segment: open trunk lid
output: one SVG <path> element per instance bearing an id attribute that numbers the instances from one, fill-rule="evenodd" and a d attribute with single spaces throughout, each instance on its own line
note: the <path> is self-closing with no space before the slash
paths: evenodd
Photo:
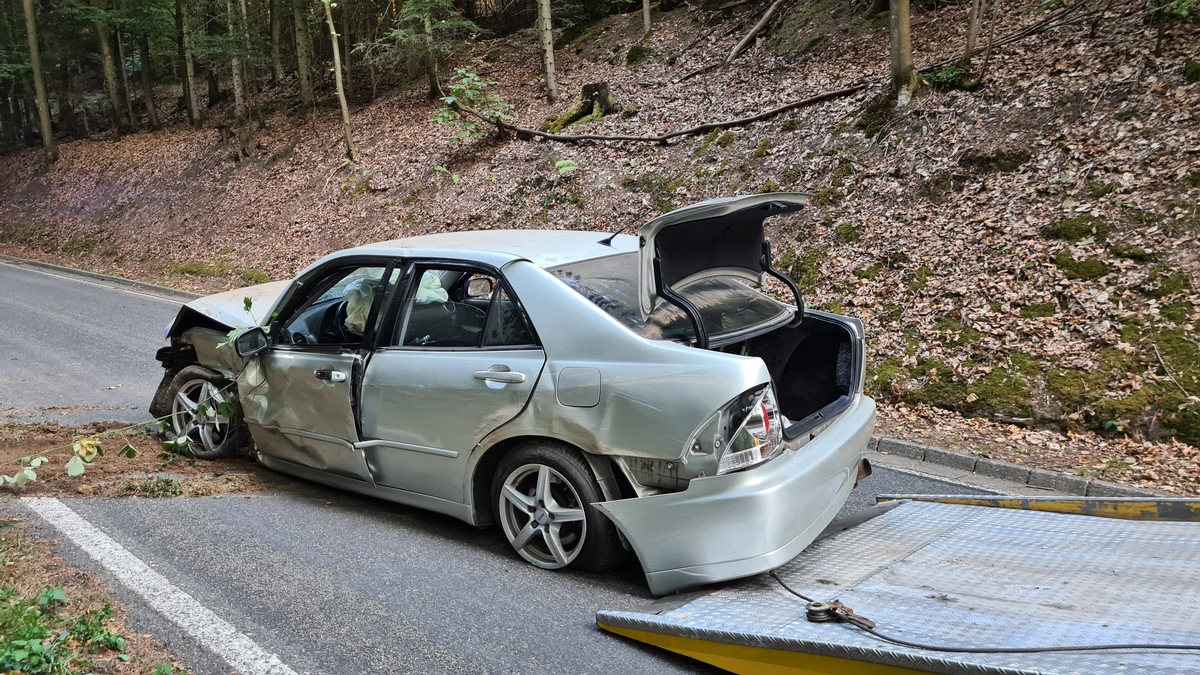
<path id="1" fill-rule="evenodd" d="M 643 317 L 647 317 L 660 299 L 680 307 L 691 319 L 696 329 L 696 346 L 707 349 L 708 337 L 695 305 L 674 290 L 708 277 L 730 276 L 761 285 L 769 274 L 784 282 L 793 292 L 798 310 L 802 313 L 803 305 L 798 289 L 792 281 L 772 268 L 769 245 L 765 238 L 763 221 L 768 217 L 799 210 L 807 204 L 810 196 L 802 193 L 771 193 L 709 200 L 667 213 L 649 222 L 639 230 L 639 303 Z"/>

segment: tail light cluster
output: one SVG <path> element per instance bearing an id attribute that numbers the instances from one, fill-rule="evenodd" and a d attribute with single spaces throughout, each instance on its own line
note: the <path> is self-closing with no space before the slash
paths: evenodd
<path id="1" fill-rule="evenodd" d="M 739 398 L 736 403 L 731 425 L 736 430 L 728 436 L 725 448 L 719 459 L 717 474 L 723 474 L 753 466 L 769 459 L 782 449 L 782 427 L 781 418 L 772 385 L 768 385 L 759 391 L 751 391 Z"/>

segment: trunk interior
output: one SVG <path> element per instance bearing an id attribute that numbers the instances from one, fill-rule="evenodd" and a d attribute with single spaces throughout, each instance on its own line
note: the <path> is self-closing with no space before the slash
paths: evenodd
<path id="1" fill-rule="evenodd" d="M 765 362 L 775 384 L 780 410 L 790 423 L 784 430 L 786 437 L 793 438 L 820 425 L 848 406 L 861 381 L 861 344 L 848 325 L 833 317 L 809 313 L 799 326 L 781 328 L 734 347 L 743 349 L 742 353 L 760 358 Z"/>

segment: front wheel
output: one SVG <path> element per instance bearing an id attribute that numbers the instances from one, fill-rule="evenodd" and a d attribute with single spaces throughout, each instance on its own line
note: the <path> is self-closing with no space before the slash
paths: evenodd
<path id="1" fill-rule="evenodd" d="M 610 567 L 619 559 L 622 549 L 614 525 L 591 505 L 605 499 L 585 460 L 575 448 L 551 442 L 531 442 L 514 449 L 499 464 L 492 485 L 497 518 L 509 543 L 522 558 L 536 566 L 547 569 L 558 569 L 570 566 L 592 571 L 601 571 Z"/>
<path id="2" fill-rule="evenodd" d="M 171 399 L 171 413 L 166 434 L 169 440 L 186 443 L 189 452 L 197 458 L 214 459 L 232 456 L 242 445 L 243 438 L 241 413 L 237 401 L 235 385 L 214 372 L 197 365 L 191 365 L 183 368 L 175 375 L 169 387 Z"/>

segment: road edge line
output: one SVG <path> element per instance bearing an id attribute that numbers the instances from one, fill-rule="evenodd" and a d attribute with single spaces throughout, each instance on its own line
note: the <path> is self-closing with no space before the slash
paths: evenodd
<path id="1" fill-rule="evenodd" d="M 63 534 L 128 588 L 143 598 L 151 608 L 174 623 L 206 649 L 223 659 L 241 675 L 297 675 L 294 671 L 279 659 L 175 585 L 121 545 L 54 497 L 25 497 L 20 500 L 27 507 Z"/>

